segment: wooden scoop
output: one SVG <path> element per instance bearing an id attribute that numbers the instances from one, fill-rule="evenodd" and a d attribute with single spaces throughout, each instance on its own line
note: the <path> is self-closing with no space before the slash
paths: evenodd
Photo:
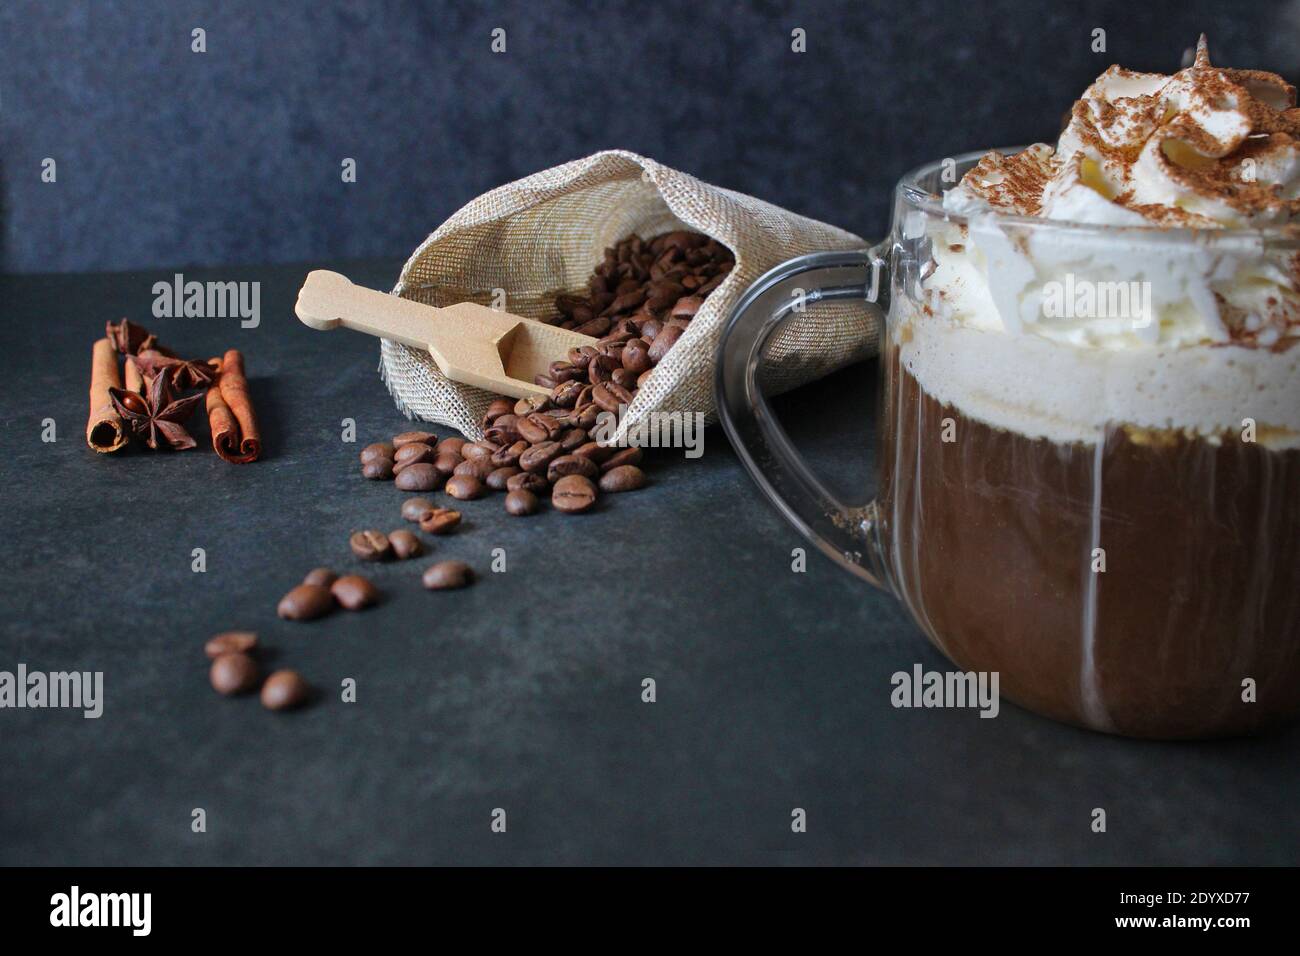
<path id="1" fill-rule="evenodd" d="M 536 375 L 547 375 L 551 362 L 564 359 L 570 348 L 595 345 L 595 338 L 472 303 L 459 303 L 441 309 L 355 285 L 344 275 L 320 269 L 309 273 L 299 293 L 294 311 L 303 323 L 317 330 L 330 330 L 340 326 L 427 350 L 442 373 L 452 380 L 518 398 L 549 394 L 550 389 L 533 383 Z"/>

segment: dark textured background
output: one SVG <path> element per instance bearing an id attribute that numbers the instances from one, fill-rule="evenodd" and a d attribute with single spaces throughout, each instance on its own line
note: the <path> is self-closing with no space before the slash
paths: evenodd
<path id="1" fill-rule="evenodd" d="M 870 237 L 885 229 L 889 185 L 912 165 L 958 151 L 1052 137 L 1069 102 L 1109 63 L 1169 71 L 1204 29 L 1223 63 L 1281 70 L 1294 81 L 1300 61 L 1300 5 L 1264 2 L 955 3 L 950 0 L 838 3 L 381 2 L 77 2 L 7 0 L 0 8 L 0 169 L 3 180 L 3 267 L 11 271 L 62 271 L 405 255 L 457 207 L 495 185 L 602 148 L 619 146 Z M 58 184 L 39 181 L 44 156 L 58 161 Z M 789 52 L 793 27 L 808 31 L 808 53 Z M 190 53 L 190 30 L 207 30 L 207 54 Z M 1107 29 L 1108 53 L 1090 52 L 1092 28 Z M 507 29 L 508 52 L 490 53 L 490 31 Z M 358 182 L 340 182 L 342 158 L 358 160 Z"/>

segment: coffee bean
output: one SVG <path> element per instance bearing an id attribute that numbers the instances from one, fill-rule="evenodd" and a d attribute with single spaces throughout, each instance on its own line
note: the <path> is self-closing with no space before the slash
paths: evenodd
<path id="1" fill-rule="evenodd" d="M 664 327 L 655 337 L 648 351 L 648 355 L 652 363 L 657 364 L 662 360 L 664 356 L 681 335 L 684 330 L 681 326 L 671 324 Z"/>
<path id="2" fill-rule="evenodd" d="M 460 452 L 462 458 L 468 460 L 481 457 L 488 458 L 498 449 L 496 445 L 490 446 L 483 442 L 471 442 L 463 445 Z"/>
<path id="3" fill-rule="evenodd" d="M 399 490 L 411 492 L 425 492 L 435 490 L 444 479 L 437 466 L 429 463 L 416 463 L 405 468 L 395 479 L 395 485 Z"/>
<path id="4" fill-rule="evenodd" d="M 470 566 L 464 562 L 455 560 L 449 560 L 433 564 L 424 573 L 422 579 L 424 587 L 433 590 L 438 590 L 462 588 L 472 583 L 474 575 Z"/>
<path id="5" fill-rule="evenodd" d="M 639 331 L 640 333 L 639 337 L 647 343 L 652 343 L 664 326 L 658 319 L 651 318 L 641 324 Z"/>
<path id="6" fill-rule="evenodd" d="M 406 521 L 417 522 L 435 507 L 429 499 L 421 497 L 412 497 L 403 502 L 401 509 L 401 515 Z"/>
<path id="7" fill-rule="evenodd" d="M 571 453 L 578 448 L 585 444 L 588 440 L 588 432 L 584 429 L 575 427 L 567 430 L 562 434 L 559 440 L 562 452 Z"/>
<path id="8" fill-rule="evenodd" d="M 393 444 L 388 442 L 372 443 L 361 450 L 360 456 L 360 460 L 363 465 L 369 462 L 382 458 L 395 459 L 395 449 Z"/>
<path id="9" fill-rule="evenodd" d="M 228 631 L 214 636 L 206 642 L 204 648 L 206 656 L 211 659 L 215 659 L 224 654 L 238 653 L 243 654 L 250 654 L 256 649 L 258 642 L 257 636 L 254 632 L 246 631 Z"/>
<path id="10" fill-rule="evenodd" d="M 485 482 L 490 489 L 497 490 L 506 490 L 508 481 L 512 476 L 522 473 L 518 467 L 512 466 L 498 467 L 486 476 Z"/>
<path id="11" fill-rule="evenodd" d="M 379 596 L 378 590 L 370 580 L 360 575 L 345 575 L 333 583 L 331 593 L 340 605 L 348 610 L 356 611 L 377 603 Z"/>
<path id="12" fill-rule="evenodd" d="M 645 487 L 645 476 L 641 469 L 631 464 L 617 466 L 602 474 L 599 480 L 600 491 L 607 493 L 613 493 L 631 491 Z"/>
<path id="13" fill-rule="evenodd" d="M 699 296 L 694 295 L 681 298 L 673 307 L 670 314 L 672 318 L 690 318 L 694 316 L 703 303 L 703 298 Z"/>
<path id="14" fill-rule="evenodd" d="M 609 459 L 618 450 L 613 446 L 603 445 L 594 441 L 590 441 L 576 448 L 572 454 L 590 459 L 598 465 Z"/>
<path id="15" fill-rule="evenodd" d="M 514 407 L 514 414 L 521 418 L 533 413 L 546 410 L 551 404 L 550 398 L 546 396 L 535 395 L 518 399 Z"/>
<path id="16" fill-rule="evenodd" d="M 418 556 L 423 553 L 423 546 L 419 538 L 409 530 L 399 529 L 389 533 L 387 537 L 392 548 L 393 553 L 397 559 L 403 560 Z"/>
<path id="17" fill-rule="evenodd" d="M 302 583 L 306 584 L 317 585 L 328 587 L 337 579 L 337 574 L 330 569 L 324 567 L 320 567 L 312 570 L 305 576 Z"/>
<path id="18" fill-rule="evenodd" d="M 518 430 L 520 437 L 534 444 L 552 440 L 559 434 L 561 427 L 554 417 L 545 413 L 534 413 L 518 421 Z"/>
<path id="19" fill-rule="evenodd" d="M 418 443 L 432 446 L 437 442 L 437 436 L 431 432 L 423 431 L 410 431 L 399 434 L 393 437 L 392 444 L 395 448 L 399 449 L 404 446 Z"/>
<path id="20" fill-rule="evenodd" d="M 466 459 L 457 466 L 453 474 L 457 476 L 471 476 L 483 482 L 497 467 L 492 461 L 491 457 L 484 458 Z"/>
<path id="21" fill-rule="evenodd" d="M 508 492 L 505 501 L 505 510 L 510 514 L 516 516 L 524 516 L 531 515 L 537 512 L 540 506 L 538 497 L 531 491 L 520 488 Z"/>
<path id="22" fill-rule="evenodd" d="M 352 534 L 349 540 L 350 547 L 354 555 L 363 560 L 372 561 L 388 560 L 393 554 L 393 548 L 387 535 L 376 530 L 364 530 Z"/>
<path id="23" fill-rule="evenodd" d="M 546 441 L 532 446 L 520 456 L 519 465 L 524 471 L 544 471 L 551 461 L 560 455 L 561 451 L 559 443 L 554 441 Z"/>
<path id="24" fill-rule="evenodd" d="M 593 392 L 593 398 L 595 402 L 602 410 L 612 413 L 618 413 L 621 406 L 629 405 L 633 397 L 627 389 L 612 381 L 597 384 Z"/>
<path id="25" fill-rule="evenodd" d="M 582 475 L 593 480 L 600 474 L 597 464 L 587 457 L 576 455 L 564 455 L 553 460 L 547 468 L 547 480 L 554 483 L 561 478 L 571 475 Z"/>
<path id="26" fill-rule="evenodd" d="M 268 677 L 262 687 L 260 698 L 262 705 L 268 709 L 277 711 L 292 709 L 305 704 L 311 691 L 307 683 L 295 670 L 281 670 L 275 672 Z"/>
<path id="27" fill-rule="evenodd" d="M 649 343 L 640 338 L 634 338 L 627 342 L 622 352 L 621 359 L 624 369 L 635 376 L 651 367 L 649 356 Z"/>
<path id="28" fill-rule="evenodd" d="M 394 475 L 394 463 L 392 459 L 386 458 L 377 458 L 365 463 L 362 468 L 363 477 L 372 480 L 391 480 Z"/>
<path id="29" fill-rule="evenodd" d="M 460 450 L 466 442 L 465 438 L 457 437 L 447 437 L 438 442 L 435 448 L 436 453 L 440 456 L 449 452 L 458 455 L 460 454 Z"/>
<path id="30" fill-rule="evenodd" d="M 473 474 L 457 474 L 448 480 L 445 489 L 447 494 L 460 500 L 472 500 L 482 496 L 484 489 L 483 482 Z"/>
<path id="31" fill-rule="evenodd" d="M 498 445 L 508 445 L 520 439 L 520 432 L 518 426 L 521 419 L 511 413 L 498 417 L 490 427 L 484 430 L 484 438 Z"/>
<path id="32" fill-rule="evenodd" d="M 444 479 L 454 474 L 455 469 L 461 462 L 465 460 L 459 453 L 451 452 L 440 452 L 433 463 L 433 466 L 439 476 Z"/>
<path id="33" fill-rule="evenodd" d="M 499 468 L 517 465 L 519 457 L 530 446 L 527 441 L 521 439 L 510 445 L 502 448 L 489 457 L 492 464 Z"/>
<path id="34" fill-rule="evenodd" d="M 432 446 L 419 442 L 413 442 L 399 447 L 394 457 L 394 465 L 403 467 L 413 464 L 425 462 L 432 462 L 436 456 Z"/>
<path id="35" fill-rule="evenodd" d="M 601 410 L 593 401 L 576 416 L 572 422 L 575 427 L 579 427 L 589 431 L 594 428 L 598 420 Z"/>
<path id="36" fill-rule="evenodd" d="M 552 505 L 559 511 L 573 514 L 585 512 L 595 504 L 597 497 L 597 489 L 590 479 L 581 475 L 575 474 L 560 478 L 555 484 L 552 494 Z"/>
<path id="37" fill-rule="evenodd" d="M 555 405 L 561 408 L 571 408 L 575 406 L 579 397 L 587 386 L 585 382 L 575 378 L 561 383 L 553 392 L 552 399 Z"/>
<path id="38" fill-rule="evenodd" d="M 483 428 L 487 428 L 499 417 L 506 414 L 513 414 L 514 402 L 507 398 L 500 397 L 493 400 L 484 414 L 481 420 L 481 424 Z"/>
<path id="39" fill-rule="evenodd" d="M 443 507 L 436 507 L 420 518 L 420 527 L 423 532 L 435 535 L 444 535 L 452 533 L 459 525 L 461 521 L 461 512 Z"/>
<path id="40" fill-rule="evenodd" d="M 321 585 L 301 584 L 294 588 L 283 597 L 276 608 L 279 617 L 290 620 L 311 620 L 321 617 L 333 609 L 334 601 L 329 588 Z"/>
<path id="41" fill-rule="evenodd" d="M 619 368 L 612 373 L 611 380 L 613 384 L 623 388 L 628 391 L 630 396 L 632 390 L 636 388 L 636 375 L 625 368 Z"/>
<path id="42" fill-rule="evenodd" d="M 506 486 L 508 491 L 523 490 L 529 491 L 537 495 L 543 494 L 549 490 L 549 483 L 542 474 L 531 472 L 522 472 L 509 478 Z"/>
<path id="43" fill-rule="evenodd" d="M 243 694 L 255 688 L 259 677 L 259 668 L 252 658 L 244 653 L 233 652 L 222 654 L 214 659 L 210 668 L 210 683 L 217 692 L 226 695 Z"/>
<path id="44" fill-rule="evenodd" d="M 644 457 L 641 447 L 627 447 L 619 450 L 600 465 L 603 473 L 625 465 L 639 465 Z"/>
<path id="45" fill-rule="evenodd" d="M 639 389 L 645 386 L 646 382 L 649 380 L 653 373 L 653 367 L 643 372 L 637 377 L 636 386 Z"/>

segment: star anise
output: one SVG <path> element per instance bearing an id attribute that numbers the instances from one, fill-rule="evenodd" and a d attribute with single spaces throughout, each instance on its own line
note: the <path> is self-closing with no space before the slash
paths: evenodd
<path id="1" fill-rule="evenodd" d="M 145 379 L 150 381 L 161 372 L 170 372 L 172 386 L 182 391 L 211 385 L 216 377 L 216 371 L 206 362 L 179 359 L 165 354 L 155 349 L 143 349 L 135 355 L 128 357 L 127 361 L 134 361 Z"/>
<path id="2" fill-rule="evenodd" d="M 157 337 L 146 329 L 124 318 L 118 323 L 106 322 L 106 335 L 117 352 L 126 355 L 135 355 L 144 350 L 154 350 L 169 357 L 172 353 L 158 344 Z"/>
<path id="3" fill-rule="evenodd" d="M 150 448 L 156 450 L 164 445 L 179 450 L 194 448 L 197 443 L 181 424 L 190 417 L 198 403 L 204 398 L 202 393 L 175 400 L 170 385 L 170 374 L 158 374 L 151 382 L 146 396 L 118 388 L 110 388 L 109 393 L 115 408 L 136 434 L 143 436 Z"/>

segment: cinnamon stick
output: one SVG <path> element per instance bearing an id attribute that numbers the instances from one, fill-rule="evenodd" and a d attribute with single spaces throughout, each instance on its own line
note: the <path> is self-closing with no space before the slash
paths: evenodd
<path id="1" fill-rule="evenodd" d="M 144 380 L 140 367 L 129 353 L 124 360 L 124 370 L 125 390 L 139 394 L 144 392 Z"/>
<path id="2" fill-rule="evenodd" d="M 89 397 L 90 410 L 86 432 L 87 443 L 96 453 L 114 453 L 126 446 L 129 437 L 125 425 L 115 409 L 109 394 L 109 388 L 120 388 L 122 383 L 116 351 L 106 336 L 96 341 L 92 353 L 92 370 Z"/>
<path id="3" fill-rule="evenodd" d="M 260 435 L 248 390 L 241 352 L 231 349 L 219 360 L 214 359 L 213 364 L 219 364 L 219 374 L 213 385 L 209 387 L 206 397 L 206 405 L 214 450 L 225 460 L 234 463 L 246 463 L 254 461 L 260 456 L 261 446 Z"/>

